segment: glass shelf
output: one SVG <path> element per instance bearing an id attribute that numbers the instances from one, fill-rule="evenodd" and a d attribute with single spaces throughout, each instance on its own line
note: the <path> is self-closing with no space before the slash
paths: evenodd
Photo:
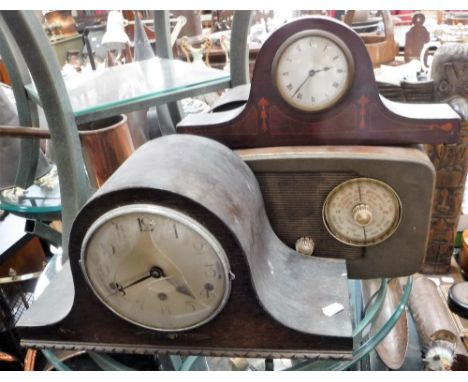
<path id="1" fill-rule="evenodd" d="M 190 64 L 179 60 L 155 58 L 149 60 L 120 65 L 70 77 L 65 83 L 73 110 L 78 123 L 81 123 L 121 113 L 166 103 L 201 94 L 226 88 L 230 83 L 230 74 L 224 71 L 194 64 Z M 41 104 L 39 97 L 34 84 L 29 84 L 25 86 L 29 95 L 36 103 Z"/>
<path id="2" fill-rule="evenodd" d="M 361 321 L 357 323 L 353 332 L 355 347 L 352 360 L 338 362 L 331 360 L 307 361 L 297 364 L 286 370 L 309 371 L 334 371 L 347 370 L 356 364 L 370 353 L 387 335 L 396 324 L 400 317 L 404 312 L 409 300 L 410 293 L 412 288 L 412 276 L 408 276 L 399 303 L 391 315 L 382 327 L 380 327 L 374 335 L 364 337 L 363 334 L 367 326 L 372 325 L 375 321 L 385 300 L 385 295 L 387 292 L 388 279 L 383 279 L 381 286 L 368 308 L 365 315 Z"/>
<path id="3" fill-rule="evenodd" d="M 55 165 L 50 172 L 37 180 L 28 188 L 24 190 L 16 188 L 7 189 L 0 191 L 0 209 L 4 210 L 16 215 L 32 219 L 47 219 L 59 217 L 62 209 L 59 184 Z"/>

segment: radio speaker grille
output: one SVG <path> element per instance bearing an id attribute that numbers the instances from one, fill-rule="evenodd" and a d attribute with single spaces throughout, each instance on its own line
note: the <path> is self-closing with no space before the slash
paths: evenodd
<path id="1" fill-rule="evenodd" d="M 322 207 L 328 193 L 336 186 L 345 181 L 359 176 L 358 174 L 347 172 L 272 172 L 257 172 L 256 176 L 262 191 L 268 217 L 276 234 L 284 243 L 293 248 L 297 239 L 303 236 L 311 236 L 315 243 L 314 256 L 331 257 L 345 259 L 354 259 L 362 255 L 362 248 L 348 246 L 339 242 L 330 235 L 324 225 L 322 218 Z"/>

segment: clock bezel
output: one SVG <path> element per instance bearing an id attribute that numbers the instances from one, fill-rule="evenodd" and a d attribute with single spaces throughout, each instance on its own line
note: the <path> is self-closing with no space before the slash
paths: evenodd
<path id="1" fill-rule="evenodd" d="M 109 210 L 94 221 L 85 234 L 80 251 L 80 256 L 79 263 L 85 280 L 93 293 L 103 305 L 119 317 L 135 325 L 152 330 L 162 332 L 182 332 L 190 330 L 206 324 L 217 316 L 223 309 L 228 302 L 231 290 L 231 282 L 233 278 L 228 257 L 223 247 L 210 231 L 201 224 L 181 211 L 155 204 L 133 204 L 122 206 Z M 215 253 L 222 265 L 225 279 L 225 287 L 222 299 L 214 311 L 208 316 L 195 324 L 179 328 L 170 328 L 170 329 L 147 325 L 130 318 L 110 304 L 101 295 L 96 288 L 92 279 L 87 271 L 87 249 L 90 242 L 99 228 L 108 222 L 118 217 L 130 214 L 133 213 L 158 214 L 171 219 L 179 223 L 184 225 L 198 234 L 213 248 Z"/>
<path id="2" fill-rule="evenodd" d="M 320 112 L 329 109 L 337 104 L 348 92 L 353 82 L 354 76 L 354 62 L 352 53 L 343 40 L 338 37 L 334 34 L 324 30 L 318 29 L 310 29 L 301 31 L 287 38 L 279 47 L 273 58 L 271 75 L 274 86 L 280 97 L 285 103 L 301 111 L 311 113 Z M 297 103 L 287 94 L 282 90 L 278 83 L 278 65 L 282 56 L 287 48 L 296 41 L 308 37 L 314 37 L 316 36 L 321 37 L 329 40 L 338 46 L 345 56 L 348 66 L 348 75 L 346 79 L 346 83 L 341 92 L 334 98 L 324 105 L 313 107 L 305 107 L 304 105 Z"/>

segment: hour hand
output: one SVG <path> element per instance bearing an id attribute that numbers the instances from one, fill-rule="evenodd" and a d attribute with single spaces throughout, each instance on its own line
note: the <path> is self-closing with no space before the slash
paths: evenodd
<path id="1" fill-rule="evenodd" d="M 177 292 L 192 298 L 195 299 L 195 297 L 189 289 L 184 285 L 179 285 L 181 286 L 177 286 L 176 289 Z"/>
<path id="2" fill-rule="evenodd" d="M 311 70 L 308 74 L 304 81 L 301 83 L 292 96 L 293 97 L 295 97 L 297 93 L 298 93 L 308 80 L 310 78 L 315 74 L 315 71 Z"/>
<path id="3" fill-rule="evenodd" d="M 334 67 L 328 66 L 323 67 L 322 69 L 316 70 L 315 69 L 314 74 L 322 71 L 326 71 L 325 72 L 333 68 Z"/>
<path id="4" fill-rule="evenodd" d="M 175 287 L 176 292 L 187 296 L 193 299 L 195 299 L 195 297 L 193 293 L 191 291 L 189 287 L 185 284 L 180 284 L 175 281 L 173 277 L 170 277 L 166 279 L 166 280 Z"/>

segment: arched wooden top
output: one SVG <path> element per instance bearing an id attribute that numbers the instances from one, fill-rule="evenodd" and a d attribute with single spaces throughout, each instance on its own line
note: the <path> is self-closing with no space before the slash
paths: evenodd
<path id="1" fill-rule="evenodd" d="M 260 147 L 294 145 L 343 144 L 380 145 L 393 145 L 427 143 L 454 143 L 458 137 L 460 118 L 447 104 L 423 105 L 398 104 L 382 99 L 378 92 L 371 61 L 363 41 L 354 31 L 344 24 L 333 19 L 324 17 L 308 17 L 298 19 L 291 22 L 274 32 L 261 48 L 256 61 L 249 98 L 245 106 L 235 111 L 187 116 L 179 125 L 176 132 L 207 136 L 219 141 L 232 148 Z M 297 109 L 283 101 L 275 86 L 272 74 L 272 68 L 275 55 L 282 44 L 290 37 L 305 30 L 319 30 L 331 33 L 341 40 L 349 49 L 354 62 L 354 76 L 348 91 L 339 102 L 329 109 L 318 112 L 306 112 Z"/>

